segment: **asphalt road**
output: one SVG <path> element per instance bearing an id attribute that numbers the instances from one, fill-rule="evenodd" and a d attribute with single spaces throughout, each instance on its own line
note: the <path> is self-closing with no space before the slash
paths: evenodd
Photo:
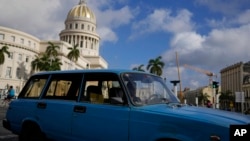
<path id="1" fill-rule="evenodd" d="M 17 135 L 12 134 L 11 132 L 5 129 L 2 125 L 2 121 L 5 117 L 5 113 L 6 113 L 8 107 L 6 106 L 2 107 L 4 106 L 0 105 L 0 141 L 18 141 Z"/>

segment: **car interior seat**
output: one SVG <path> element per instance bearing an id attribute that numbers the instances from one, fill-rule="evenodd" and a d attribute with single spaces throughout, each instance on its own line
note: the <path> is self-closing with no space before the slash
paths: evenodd
<path id="1" fill-rule="evenodd" d="M 104 98 L 103 97 L 101 88 L 98 86 L 91 85 L 87 87 L 87 91 L 86 100 L 91 102 L 92 103 L 102 103 L 104 102 Z"/>
<path id="2" fill-rule="evenodd" d="M 113 87 L 114 88 L 110 88 L 109 93 L 109 97 L 111 105 L 112 104 L 122 103 L 123 101 L 123 96 L 124 98 L 123 92 L 121 88 Z M 119 101 L 121 102 L 118 102 Z"/>

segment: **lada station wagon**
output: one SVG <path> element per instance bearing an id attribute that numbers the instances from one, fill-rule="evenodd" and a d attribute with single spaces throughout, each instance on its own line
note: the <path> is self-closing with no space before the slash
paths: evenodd
<path id="1" fill-rule="evenodd" d="M 3 120 L 3 126 L 7 129 L 18 135 L 20 141 L 42 141 L 46 140 L 61 141 L 220 141 L 229 141 L 230 136 L 229 125 L 246 125 L 250 123 L 249 117 L 235 113 L 206 108 L 183 105 L 167 86 L 165 81 L 160 77 L 149 73 L 129 70 L 121 70 L 101 69 L 99 70 L 79 70 L 61 71 L 43 72 L 35 74 L 28 80 L 19 95 L 18 98 L 10 103 L 6 115 L 6 119 Z"/>

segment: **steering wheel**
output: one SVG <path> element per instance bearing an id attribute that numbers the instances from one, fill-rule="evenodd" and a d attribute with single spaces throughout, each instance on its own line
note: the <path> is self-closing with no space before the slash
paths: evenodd
<path id="1" fill-rule="evenodd" d="M 150 95 L 147 99 L 148 104 L 149 103 L 153 103 L 159 101 L 160 98 L 161 100 L 161 96 L 158 94 L 152 94 L 154 95 Z"/>
<path id="2" fill-rule="evenodd" d="M 150 103 L 148 104 L 153 103 L 165 102 L 169 101 L 161 95 L 159 94 L 154 94 L 148 97 L 150 98 L 147 98 L 147 103 Z"/>

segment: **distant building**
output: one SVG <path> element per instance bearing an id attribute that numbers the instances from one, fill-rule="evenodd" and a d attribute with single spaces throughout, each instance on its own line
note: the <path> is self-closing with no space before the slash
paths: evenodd
<path id="1" fill-rule="evenodd" d="M 33 59 L 34 61 L 36 55 L 38 56 L 46 50 L 49 41 L 55 45 L 61 47 L 58 51 L 60 55 L 57 57 L 62 61 L 61 70 L 80 69 L 99 69 L 108 67 L 108 63 L 99 55 L 100 38 L 96 31 L 96 19 L 95 15 L 87 5 L 84 0 L 80 0 L 79 4 L 73 7 L 68 13 L 67 17 L 65 21 L 65 28 L 59 33 L 60 39 L 59 41 L 41 40 L 36 37 L 24 32 L 9 28 L 0 26 L 0 47 L 7 45 L 9 48 L 10 56 L 5 55 L 5 63 L 2 65 L 0 65 L 0 93 L 9 86 L 11 85 L 15 88 L 17 93 L 18 93 L 28 78 L 31 74 L 31 63 Z M 80 57 L 76 63 L 72 62 L 66 57 L 69 52 L 68 47 L 71 47 L 76 44 L 78 44 L 80 48 Z"/>
<path id="2" fill-rule="evenodd" d="M 221 72 L 221 90 L 222 92 L 231 91 L 234 96 L 236 92 L 244 92 L 245 97 L 244 108 L 245 109 L 249 108 L 250 106 L 250 66 L 250 62 L 245 63 L 241 62 L 234 64 L 225 68 L 221 69 L 220 74 Z M 234 106 L 236 111 L 241 111 L 241 103 L 235 103 Z M 234 100 L 233 103 L 235 102 Z"/>
<path id="3" fill-rule="evenodd" d="M 199 98 L 201 95 L 201 94 L 209 96 L 207 97 L 208 99 L 211 103 L 212 104 L 218 108 L 219 108 L 219 99 L 218 99 L 220 95 L 220 87 L 218 88 L 218 92 L 217 92 L 212 88 L 210 87 L 212 86 L 203 86 L 205 87 L 200 87 L 194 90 L 191 90 L 186 88 L 183 93 L 184 93 L 184 98 L 187 104 L 189 104 L 196 105 L 197 103 L 196 99 L 196 97 L 199 103 L 198 104 L 200 106 L 206 106 L 206 102 L 208 101 L 203 101 L 199 100 Z"/>

